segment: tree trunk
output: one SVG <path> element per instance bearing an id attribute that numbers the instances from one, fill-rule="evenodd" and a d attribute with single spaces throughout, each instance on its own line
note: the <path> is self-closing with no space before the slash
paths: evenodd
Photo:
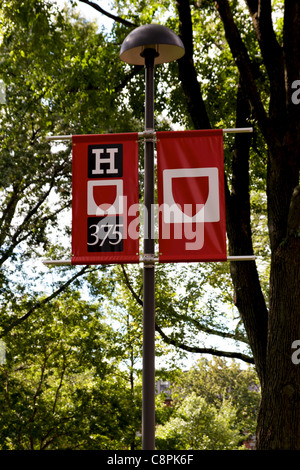
<path id="1" fill-rule="evenodd" d="M 268 313 L 264 297 L 261 288 L 255 261 L 246 262 L 230 262 L 230 270 L 235 293 L 235 305 L 238 309 L 244 324 L 250 346 L 252 351 L 257 371 L 261 384 L 264 380 L 266 350 L 267 344 L 267 331 Z M 251 144 L 251 136 L 236 134 L 232 163 L 231 193 L 226 186 L 226 222 L 229 247 L 229 254 L 234 256 L 253 254 L 251 223 L 251 215 L 249 181 L 249 152 Z M 247 127 L 250 114 L 250 109 L 243 89 L 240 84 L 237 95 L 236 116 L 236 127 Z"/>
<path id="2" fill-rule="evenodd" d="M 272 450 L 279 449 L 300 450 L 300 365 L 293 358 L 293 342 L 300 339 L 300 298 L 299 294 L 300 276 L 300 267 L 299 254 L 300 248 L 299 239 L 294 237 L 278 248 L 277 252 L 273 257 L 270 284 L 270 300 L 268 334 L 268 346 L 266 364 L 265 380 L 262 389 L 262 398 L 258 420 L 257 435 L 257 448 L 261 450 Z"/>
<path id="3" fill-rule="evenodd" d="M 293 345 L 294 341 L 300 340 L 300 244 L 300 188 L 299 184 L 300 144 L 299 137 L 287 132 L 285 136 L 281 150 L 270 156 L 268 176 L 269 231 L 272 251 L 271 260 L 268 331 L 265 379 L 262 388 L 262 398 L 258 421 L 257 434 L 257 448 L 261 450 L 300 450 L 300 364 L 293 359 Z"/>

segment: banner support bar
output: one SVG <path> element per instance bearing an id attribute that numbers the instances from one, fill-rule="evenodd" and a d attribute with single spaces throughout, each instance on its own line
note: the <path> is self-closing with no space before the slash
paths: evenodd
<path id="1" fill-rule="evenodd" d="M 223 133 L 251 133 L 253 132 L 253 128 L 251 127 L 247 128 L 239 128 L 227 129 L 223 129 Z"/>
<path id="2" fill-rule="evenodd" d="M 223 133 L 252 133 L 254 128 L 250 127 L 248 128 L 238 128 L 226 129 L 222 129 Z M 156 133 L 154 129 L 148 129 L 142 132 L 138 132 L 138 136 L 146 139 L 148 138 L 152 138 L 156 136 Z M 53 135 L 53 136 L 50 135 L 45 137 L 47 141 L 56 140 L 70 140 L 72 139 L 72 135 L 60 135 L 62 136 L 57 135 Z"/>
<path id="3" fill-rule="evenodd" d="M 227 261 L 252 261 L 256 259 L 256 255 L 242 255 L 238 256 L 227 256 Z M 154 256 L 155 255 L 150 255 L 148 254 L 143 257 L 140 261 L 140 262 L 144 263 L 145 267 L 152 267 L 155 262 L 159 262 L 159 259 Z M 71 259 L 61 260 L 53 260 L 49 259 L 51 260 L 43 260 L 43 264 L 46 265 L 62 266 L 67 265 L 71 265 Z"/>
<path id="4" fill-rule="evenodd" d="M 62 136 L 56 135 L 49 135 L 48 137 L 47 135 L 45 139 L 48 141 L 55 140 L 70 140 L 72 139 L 72 135 L 60 135 Z"/>
<path id="5" fill-rule="evenodd" d="M 61 260 L 53 260 L 49 259 L 51 260 L 44 260 L 41 262 L 45 265 L 62 265 L 60 266 L 67 265 L 71 265 L 71 259 Z"/>

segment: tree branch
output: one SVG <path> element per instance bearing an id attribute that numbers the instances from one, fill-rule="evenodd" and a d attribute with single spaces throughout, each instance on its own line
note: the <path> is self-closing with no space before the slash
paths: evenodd
<path id="1" fill-rule="evenodd" d="M 68 162 L 66 159 L 62 164 L 55 166 L 49 182 L 49 188 L 40 194 L 39 198 L 33 207 L 29 208 L 27 213 L 21 223 L 20 222 L 13 234 L 10 234 L 11 223 L 15 215 L 18 203 L 21 201 L 29 185 L 20 185 L 18 182 L 14 184 L 13 189 L 14 191 L 3 212 L 2 220 L 0 218 L 0 228 L 4 219 L 4 223 L 0 235 L 0 246 L 3 246 L 5 238 L 9 236 L 10 241 L 7 243 L 7 247 L 0 259 L 0 266 L 11 256 L 15 248 L 22 242 L 28 239 L 32 234 L 32 228 L 30 224 L 38 212 L 40 208 L 47 199 L 57 183 L 57 179 L 59 175 L 63 175 Z M 50 218 L 57 215 L 67 207 L 63 206 L 49 215 L 42 218 L 42 216 L 39 217 L 39 222 L 43 222 L 52 219 Z"/>
<path id="2" fill-rule="evenodd" d="M 270 117 L 277 122 L 278 131 L 282 130 L 285 121 L 286 109 L 286 101 L 285 70 L 283 56 L 283 50 L 277 40 L 272 21 L 272 8 L 270 0 L 245 0 L 247 4 L 250 13 L 264 62 L 268 75 L 270 83 Z"/>
<path id="3" fill-rule="evenodd" d="M 255 81 L 253 73 L 253 67 L 246 48 L 242 40 L 236 25 L 234 21 L 231 9 L 228 0 L 215 0 L 217 8 L 224 26 L 225 34 L 228 43 L 233 57 L 239 70 L 242 82 L 249 101 L 258 121 L 260 128 L 268 143 L 271 144 L 275 141 L 277 141 L 277 137 L 275 136 L 262 103 Z"/>
<path id="4" fill-rule="evenodd" d="M 50 295 L 42 300 L 38 302 L 34 305 L 22 316 L 18 318 L 11 322 L 11 323 L 8 327 L 4 328 L 0 336 L 0 338 L 5 336 L 15 327 L 30 317 L 33 312 L 38 309 L 50 302 L 54 298 L 58 296 L 62 292 L 79 277 L 86 273 L 90 266 L 85 266 L 67 281 Z"/>
<path id="5" fill-rule="evenodd" d="M 78 0 L 82 3 L 84 3 L 90 6 L 95 9 L 102 14 L 107 17 L 117 22 L 122 24 L 127 27 L 135 27 L 139 26 L 129 21 L 118 16 L 112 14 L 108 12 L 94 2 L 87 0 Z"/>
<path id="6" fill-rule="evenodd" d="M 286 63 L 287 80 L 287 84 L 289 89 L 293 81 L 300 78 L 300 59 L 299 55 L 300 33 L 300 6 L 299 1 L 291 0 L 285 0 L 284 25 L 284 51 Z"/>
<path id="7" fill-rule="evenodd" d="M 131 79 L 140 73 L 140 71 L 144 69 L 144 67 L 142 66 L 137 65 L 135 66 L 134 66 L 131 72 L 125 76 L 125 77 L 120 84 L 115 87 L 114 90 L 115 93 L 119 93 L 130 81 Z"/>
<path id="8" fill-rule="evenodd" d="M 188 352 L 202 354 L 209 354 L 222 357 L 226 357 L 234 359 L 238 359 L 243 361 L 247 363 L 254 364 L 254 359 L 247 355 L 241 353 L 218 350 L 213 348 L 201 348 L 194 346 L 188 346 L 175 340 L 168 337 L 163 331 L 156 323 L 155 326 L 157 332 L 159 333 L 166 343 L 174 346 Z"/>
<path id="9" fill-rule="evenodd" d="M 155 329 L 161 336 L 166 343 L 172 345 L 188 352 L 203 354 L 211 354 L 223 357 L 234 358 L 242 360 L 248 363 L 254 363 L 253 358 L 243 354 L 236 352 L 232 352 L 222 351 L 212 348 L 202 348 L 189 346 L 183 343 L 180 343 L 177 341 L 168 337 L 158 325 L 159 324 L 155 323 Z M 124 276 L 126 285 L 130 291 L 134 298 L 140 306 L 143 306 L 143 302 L 141 298 L 137 295 L 132 286 L 129 279 L 126 270 L 122 264 L 122 269 Z M 232 335 L 226 333 L 220 332 L 207 328 L 201 328 L 201 331 L 204 331 L 210 334 L 215 334 L 224 337 L 232 339 L 237 339 Z M 189 321 L 193 321 L 194 320 L 188 317 Z M 198 328 L 200 324 L 197 321 Z M 238 339 L 240 341 L 243 340 Z"/>
<path id="10" fill-rule="evenodd" d="M 2 212 L 2 216 L 0 220 L 0 246 L 3 246 L 4 242 L 5 239 L 8 233 L 8 231 L 12 221 L 15 214 L 16 208 L 19 201 L 19 189 L 18 184 L 14 184 L 12 192 L 7 201 L 6 207 L 4 208 Z"/>
<path id="11" fill-rule="evenodd" d="M 177 313 L 173 307 L 172 309 L 172 315 L 177 321 L 181 321 L 185 323 L 186 324 L 191 323 L 200 331 L 207 334 L 214 335 L 218 336 L 222 338 L 231 339 L 248 344 L 248 343 L 247 339 L 243 336 L 242 335 L 238 336 L 237 335 L 236 333 L 232 333 L 219 330 L 206 326 L 201 323 L 196 319 L 193 318 L 187 314 L 186 315 L 180 314 Z"/>
<path id="12" fill-rule="evenodd" d="M 143 306 L 143 302 L 141 298 L 137 295 L 130 282 L 128 275 L 124 266 L 125 265 L 121 265 L 122 270 L 125 280 L 126 285 L 131 293 L 133 297 L 140 306 Z"/>
<path id="13" fill-rule="evenodd" d="M 272 21 L 272 8 L 270 0 L 245 0 L 249 10 L 262 54 L 269 76 L 270 80 L 278 80 L 279 76 L 272 76 L 275 70 L 280 70 L 280 75 L 283 75 L 282 64 L 283 51 L 277 40 Z"/>
<path id="14" fill-rule="evenodd" d="M 191 14 L 189 0 L 177 0 L 176 5 L 179 17 L 179 35 L 185 47 L 185 54 L 182 58 L 178 60 L 179 75 L 186 101 L 188 109 L 190 115 L 195 129 L 208 129 L 211 127 L 204 102 L 202 96 L 201 90 L 193 60 L 193 32 Z"/>

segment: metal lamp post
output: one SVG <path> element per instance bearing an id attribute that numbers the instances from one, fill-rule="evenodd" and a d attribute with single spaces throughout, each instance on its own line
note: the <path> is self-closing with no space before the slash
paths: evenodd
<path id="1" fill-rule="evenodd" d="M 141 26 L 132 31 L 125 39 L 121 47 L 120 58 L 124 62 L 135 65 L 145 65 L 145 127 L 144 136 L 145 140 L 144 147 L 144 211 L 145 215 L 144 224 L 144 267 L 143 274 L 144 278 L 143 301 L 143 389 L 142 422 L 142 450 L 155 450 L 155 299 L 155 278 L 154 259 L 155 249 L 154 234 L 154 143 L 153 139 L 154 135 L 154 65 L 169 62 L 178 59 L 184 55 L 184 47 L 182 42 L 176 34 L 166 27 L 161 25 L 152 24 Z"/>

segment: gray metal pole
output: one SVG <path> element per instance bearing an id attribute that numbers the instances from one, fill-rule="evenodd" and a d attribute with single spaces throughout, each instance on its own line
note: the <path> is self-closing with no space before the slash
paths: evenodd
<path id="1" fill-rule="evenodd" d="M 143 306 L 143 391 L 142 414 L 142 446 L 143 450 L 155 450 L 155 278 L 154 259 L 152 264 L 148 262 L 144 263 Z M 154 227 L 154 142 L 146 139 L 144 146 L 144 211 L 145 215 L 144 252 L 144 257 L 154 257 L 155 242 L 153 233 Z M 154 62 L 155 52 L 152 48 L 144 51 L 145 59 L 145 130 L 154 130 Z"/>

